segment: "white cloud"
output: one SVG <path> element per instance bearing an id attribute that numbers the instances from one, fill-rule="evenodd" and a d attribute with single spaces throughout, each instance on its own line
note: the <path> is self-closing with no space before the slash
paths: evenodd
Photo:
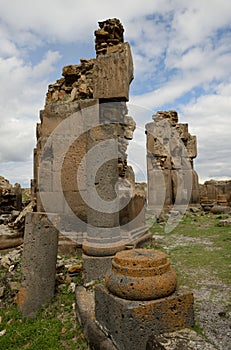
<path id="1" fill-rule="evenodd" d="M 230 161 L 231 157 L 231 117 L 230 119 L 231 107 L 230 96 L 228 96 L 228 91 L 230 89 L 231 85 L 227 83 L 227 85 L 218 86 L 216 93 L 202 96 L 187 105 L 181 106 L 181 116 L 183 120 L 188 122 L 191 133 L 197 135 L 198 145 L 198 157 L 196 161 L 196 170 L 198 171 L 201 181 L 211 178 L 231 178 L 231 165 Z"/>
<path id="2" fill-rule="evenodd" d="M 1 176 L 2 176 L 9 180 L 11 184 L 20 183 L 21 187 L 29 188 L 30 186 L 30 182 L 33 176 L 31 175 L 33 174 L 32 169 L 32 162 L 30 159 L 29 161 L 17 162 L 6 162 L 0 163 L 0 172 Z"/>
<path id="3" fill-rule="evenodd" d="M 227 164 L 227 149 L 230 148 L 230 92 L 231 86 L 229 81 L 230 67 L 231 34 L 227 30 L 231 22 L 231 0 L 190 1 L 180 0 L 146 0 L 142 2 L 100 0 L 94 2 L 87 0 L 83 3 L 77 0 L 55 0 L 34 2 L 25 0 L 17 1 L 8 1 L 0 0 L 1 11 L 0 16 L 0 103 L 1 107 L 0 116 L 1 123 L 0 136 L 0 161 L 9 162 L 18 160 L 30 162 L 34 140 L 35 125 L 38 120 L 38 112 L 43 106 L 47 86 L 50 82 L 50 74 L 60 58 L 60 54 L 54 45 L 75 44 L 76 51 L 79 43 L 94 42 L 93 33 L 97 26 L 97 21 L 112 17 L 120 18 L 125 28 L 125 39 L 131 41 L 135 70 L 135 79 L 132 84 L 132 92 L 131 103 L 155 110 L 171 105 L 180 112 L 180 117 L 185 118 L 198 138 L 198 143 L 201 151 L 197 163 L 201 174 L 216 168 L 216 176 L 219 168 L 221 177 L 224 168 L 231 170 Z M 151 114 L 140 112 L 136 117 L 140 124 L 151 121 Z M 193 100 L 191 95 L 182 103 L 182 98 L 193 90 L 202 90 L 204 96 L 199 97 L 197 91 Z M 23 176 L 23 167 L 17 163 L 18 175 Z M 142 137 L 137 134 L 137 143 L 142 142 Z M 32 53 L 37 63 L 33 64 Z M 220 163 L 220 156 L 226 159 Z"/>
<path id="4" fill-rule="evenodd" d="M 1 123 L 0 136 L 0 162 L 7 162 L 28 160 L 31 156 L 35 140 L 35 122 L 38 121 L 38 113 L 43 104 L 44 97 L 48 82 L 46 77 L 52 70 L 56 61 L 61 56 L 56 52 L 48 52 L 41 62 L 33 67 L 24 63 L 22 59 L 16 57 L 12 57 L 4 59 L 0 59 L 0 75 L 1 79 L 0 92 L 0 103 L 1 107 L 0 116 Z"/>

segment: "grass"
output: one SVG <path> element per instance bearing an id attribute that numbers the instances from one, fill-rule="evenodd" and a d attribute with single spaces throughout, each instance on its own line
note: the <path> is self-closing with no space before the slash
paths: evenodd
<path id="1" fill-rule="evenodd" d="M 75 308 L 75 297 L 70 281 L 58 285 L 56 294 L 51 303 L 39 311 L 35 319 L 22 319 L 22 315 L 19 311 L 17 306 L 14 302 L 14 294 L 8 290 L 6 292 L 6 296 L 0 305 L 0 334 L 6 332 L 0 338 L 0 349 L 15 350 L 23 349 L 36 350 L 59 350 L 68 349 L 73 350 L 80 349 L 82 350 L 89 349 L 86 341 L 82 332 L 81 327 L 76 319 Z M 1 269 L 1 274 L 3 275 L 2 267 Z M 7 280 L 8 276 L 4 279 Z"/>
<path id="2" fill-rule="evenodd" d="M 166 234 L 164 231 L 164 224 L 159 224 L 155 223 L 151 228 L 151 232 L 158 237 L 156 248 L 165 251 L 168 255 L 171 262 L 178 274 L 181 283 L 190 286 L 194 286 L 199 283 L 208 276 L 212 279 L 219 279 L 222 283 L 230 285 L 231 281 L 231 228 L 227 226 L 221 227 L 217 225 L 221 217 L 214 215 L 197 215 L 189 213 L 182 219 L 177 227 L 170 233 Z"/>

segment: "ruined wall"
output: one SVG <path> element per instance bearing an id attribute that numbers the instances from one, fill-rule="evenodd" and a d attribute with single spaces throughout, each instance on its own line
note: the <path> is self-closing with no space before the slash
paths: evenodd
<path id="1" fill-rule="evenodd" d="M 9 181 L 2 176 L 0 176 L 0 214 L 10 214 L 12 210 L 15 210 L 20 211 L 22 208 L 22 193 L 21 188 L 19 184 L 15 184 L 14 186 L 11 185 Z"/>
<path id="2" fill-rule="evenodd" d="M 197 151 L 196 136 L 190 134 L 188 130 L 188 124 L 178 123 L 178 116 L 176 111 L 158 111 L 153 117 L 153 122 L 146 125 L 147 145 L 147 159 L 148 181 L 148 195 L 149 207 L 170 206 L 176 202 L 180 204 L 186 203 L 199 204 L 199 187 L 197 174 L 193 167 L 193 160 L 197 155 Z"/>
<path id="3" fill-rule="evenodd" d="M 227 205 L 231 206 L 231 180 L 222 181 L 212 180 L 208 180 L 210 181 L 205 181 L 205 183 L 204 184 L 200 184 L 200 201 L 202 205 L 202 206 L 211 205 Z"/>
<path id="4" fill-rule="evenodd" d="M 87 206 L 83 199 L 87 192 L 87 173 L 81 162 L 89 149 L 96 142 L 103 141 L 107 136 L 116 138 L 118 142 L 118 156 L 115 183 L 119 178 L 120 183 L 131 178 L 132 181 L 132 173 L 127 166 L 127 151 L 128 141 L 132 138 L 135 127 L 135 123 L 132 117 L 127 115 L 128 111 L 126 104 L 129 98 L 129 86 L 133 78 L 133 63 L 129 44 L 124 41 L 123 34 L 124 30 L 122 25 L 118 19 L 110 19 L 99 23 L 99 29 L 95 31 L 95 38 L 96 58 L 88 60 L 84 58 L 80 60 L 80 64 L 63 67 L 62 73 L 63 77 L 54 83 L 49 85 L 44 108 L 40 113 L 40 122 L 37 126 L 37 146 L 34 152 L 34 169 L 33 192 L 37 202 L 37 211 L 45 211 L 41 197 L 54 202 L 54 207 L 50 206 L 53 213 L 60 213 L 69 214 L 69 207 L 82 220 L 87 222 L 88 210 Z M 94 111 L 94 114 L 98 114 L 99 125 L 88 130 L 88 125 L 91 121 L 91 107 Z M 79 112 L 78 126 L 72 116 Z M 70 144 L 63 157 L 63 147 L 69 142 Z M 81 181 L 77 182 L 77 171 L 81 171 Z M 135 197 L 133 183 L 132 186 L 131 197 Z M 93 139 L 92 144 L 90 147 L 90 139 Z"/>

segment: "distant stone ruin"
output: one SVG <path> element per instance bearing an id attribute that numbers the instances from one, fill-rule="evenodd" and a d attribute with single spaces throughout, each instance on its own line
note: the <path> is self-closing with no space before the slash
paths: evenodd
<path id="1" fill-rule="evenodd" d="M 21 187 L 18 183 L 13 186 L 11 185 L 9 181 L 2 176 L 0 176 L 0 215 L 3 214 L 10 214 L 13 210 L 20 211 L 22 208 L 22 194 Z"/>
<path id="2" fill-rule="evenodd" d="M 146 124 L 147 146 L 147 160 L 148 182 L 148 205 L 149 209 L 155 211 L 158 207 L 171 208 L 175 202 L 180 205 L 184 204 L 199 205 L 199 189 L 198 176 L 193 166 L 193 161 L 197 154 L 197 147 L 196 136 L 190 134 L 188 130 L 188 124 L 178 123 L 178 115 L 176 111 L 158 111 L 153 117 L 153 122 Z"/>
<path id="3" fill-rule="evenodd" d="M 205 181 L 204 184 L 200 184 L 200 202 L 202 206 L 208 210 L 215 205 L 224 206 L 231 206 L 231 180 L 220 181 L 216 180 L 208 180 L 210 181 Z"/>

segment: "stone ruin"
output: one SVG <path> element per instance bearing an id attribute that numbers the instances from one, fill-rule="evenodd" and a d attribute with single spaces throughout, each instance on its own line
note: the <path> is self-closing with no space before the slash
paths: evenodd
<path id="1" fill-rule="evenodd" d="M 41 123 L 37 125 L 37 146 L 34 153 L 34 169 L 33 194 L 36 199 L 36 212 L 29 213 L 26 219 L 22 268 L 22 286 L 18 294 L 18 303 L 24 317 L 34 317 L 40 306 L 48 302 L 54 293 L 56 259 L 58 247 L 58 235 L 60 231 L 76 242 L 82 249 L 84 285 L 76 287 L 76 301 L 77 315 L 90 345 L 94 348 L 145 350 L 150 336 L 179 329 L 183 327 L 191 327 L 194 323 L 192 294 L 177 286 L 177 277 L 164 253 L 151 249 L 136 248 L 151 237 L 145 222 L 145 195 L 141 186 L 136 185 L 132 168 L 127 163 L 127 147 L 135 129 L 135 121 L 128 114 L 126 103 L 129 97 L 129 86 L 133 78 L 133 63 L 129 44 L 123 40 L 123 27 L 118 19 L 110 19 L 99 23 L 99 28 L 95 33 L 96 58 L 91 60 L 81 59 L 80 64 L 63 67 L 63 78 L 49 86 L 44 110 L 40 112 Z M 182 126 L 182 138 L 187 144 L 192 165 L 195 148 L 195 139 L 187 132 L 187 128 Z M 172 161 L 159 150 L 160 168 L 166 164 L 170 165 Z M 179 168 L 176 162 L 178 153 L 175 154 L 175 167 L 168 168 L 172 177 Z M 153 143 L 148 135 L 148 152 L 156 152 L 149 146 Z M 86 287 L 95 283 L 94 292 Z M 97 281 L 105 279 L 105 283 L 98 284 Z"/>
<path id="2" fill-rule="evenodd" d="M 4 252 L 8 249 L 15 247 L 23 243 L 23 229 L 24 223 L 19 217 L 23 206 L 22 199 L 22 190 L 19 184 L 11 185 L 7 179 L 0 175 L 0 252 Z"/>
<path id="3" fill-rule="evenodd" d="M 162 208 L 166 209 L 171 208 L 175 204 L 179 205 L 188 204 L 196 206 L 200 204 L 199 195 L 199 190 L 198 175 L 194 169 L 193 162 L 197 155 L 197 147 L 196 136 L 190 134 L 188 130 L 188 124 L 184 123 L 178 123 L 178 115 L 176 111 L 158 111 L 153 117 L 153 122 L 146 124 L 147 146 L 147 161 L 148 183 L 148 209 L 154 212 Z"/>
<path id="4" fill-rule="evenodd" d="M 199 186 L 200 192 L 200 201 L 201 205 L 205 210 L 209 210 L 215 206 L 219 206 L 223 207 L 227 206 L 231 207 L 231 180 L 218 181 L 216 180 L 208 180 L 210 181 L 205 181 L 204 184 L 200 184 Z"/>
<path id="5" fill-rule="evenodd" d="M 112 263 L 112 270 L 110 274 L 106 276 L 106 285 L 100 284 L 95 287 L 95 316 L 98 323 L 112 341 L 114 345 L 113 349 L 127 350 L 125 349 L 145 350 L 150 336 L 156 336 L 162 333 L 175 331 L 181 328 L 192 327 L 194 323 L 193 300 L 193 294 L 186 291 L 185 289 L 177 287 L 177 277 L 175 271 L 170 265 L 165 253 L 151 249 L 132 249 L 134 250 L 118 252 L 115 256 Z"/>
<path id="6" fill-rule="evenodd" d="M 49 85 L 45 105 L 45 109 L 40 112 L 41 123 L 37 125 L 37 146 L 34 152 L 34 169 L 33 192 L 36 199 L 38 212 L 49 211 L 60 214 L 62 227 L 66 231 L 79 233 L 75 237 L 76 245 L 81 247 L 86 229 L 85 223 L 89 223 L 92 212 L 84 199 L 89 191 L 87 174 L 90 172 L 88 168 L 83 166 L 82 162 L 88 151 L 98 143 L 112 138 L 117 141 L 118 151 L 118 156 L 111 174 L 108 178 L 108 185 L 97 184 L 97 190 L 102 195 L 108 191 L 107 186 L 115 185 L 119 181 L 120 193 L 120 203 L 117 215 L 118 225 L 128 225 L 130 233 L 135 230 L 133 236 L 140 237 L 147 231 L 144 219 L 144 211 L 145 195 L 135 183 L 133 169 L 127 165 L 127 156 L 126 151 L 129 139 L 132 139 L 135 128 L 135 123 L 132 117 L 127 115 L 126 102 L 129 98 L 129 85 L 133 78 L 133 64 L 129 44 L 124 42 L 123 35 L 124 28 L 116 18 L 99 23 L 99 29 L 95 31 L 95 45 L 97 57 L 89 60 L 81 59 L 79 65 L 70 65 L 63 68 L 63 77 L 53 84 Z M 71 128 L 70 147 L 64 154 L 61 145 L 67 143 L 68 133 L 67 128 Z M 80 219 L 77 226 L 71 215 L 71 211 Z M 87 124 L 91 113 L 95 114 L 95 120 L 90 122 L 92 126 Z M 74 113 L 78 113 L 78 122 L 71 120 Z M 41 197 L 44 202 L 52 201 L 45 209 Z M 81 171 L 81 181 L 76 181 L 77 175 Z M 59 125 L 63 125 L 64 130 L 56 131 Z M 115 215 L 111 215 L 110 220 L 115 221 Z M 101 175 L 105 173 L 105 168 L 101 168 Z M 115 197 L 115 192 L 111 189 L 111 196 Z M 101 217 L 97 225 L 101 225 L 102 219 Z M 53 138 L 48 147 L 47 142 Z M 65 119 L 67 124 L 62 124 Z M 103 193 L 99 188 L 103 187 Z M 131 224 L 135 218 L 136 222 Z M 63 158 L 63 163 L 59 160 Z"/>
<path id="7" fill-rule="evenodd" d="M 33 289 L 28 272 L 31 251 L 29 242 L 36 246 L 37 255 L 42 251 L 45 266 L 49 265 L 53 273 L 49 270 L 52 291 L 54 286 L 53 281 L 55 270 L 55 263 L 50 257 L 56 255 L 57 243 L 53 243 L 54 253 L 48 254 L 49 247 L 39 246 L 39 240 L 43 241 L 43 235 L 48 233 L 47 227 L 51 229 L 54 241 L 58 231 L 60 236 L 68 239 L 83 251 L 84 283 L 102 278 L 111 266 L 111 262 L 115 253 L 126 248 L 134 248 L 151 237 L 145 222 L 145 194 L 141 187 L 136 184 L 133 170 L 127 163 L 127 151 L 128 141 L 132 139 L 136 124 L 132 117 L 128 115 L 126 103 L 129 98 L 129 86 L 133 78 L 133 63 L 129 44 L 123 40 L 123 26 L 118 19 L 110 19 L 99 23 L 99 29 L 95 31 L 96 59 L 81 59 L 80 64 L 63 67 L 63 77 L 53 84 L 49 85 L 44 108 L 40 113 L 40 122 L 37 126 L 37 145 L 34 151 L 34 178 L 32 182 L 32 195 L 36 201 L 35 212 L 28 214 L 25 227 L 24 262 L 25 276 L 21 296 L 21 307 L 25 316 L 37 309 L 37 304 L 31 309 L 31 301 L 28 296 Z M 40 290 L 45 288 L 40 280 Z M 43 295 L 45 299 L 38 301 L 43 303 L 48 296 Z M 110 202 L 113 203 L 107 212 Z M 50 221 L 54 224 L 53 230 Z"/>
<path id="8" fill-rule="evenodd" d="M 8 180 L 1 176 L 0 177 L 0 215 L 10 215 L 13 210 L 20 211 L 22 208 L 22 193 L 20 185 L 16 183 L 13 187 Z M 1 220 L 5 221 L 4 220 L 3 217 Z"/>

